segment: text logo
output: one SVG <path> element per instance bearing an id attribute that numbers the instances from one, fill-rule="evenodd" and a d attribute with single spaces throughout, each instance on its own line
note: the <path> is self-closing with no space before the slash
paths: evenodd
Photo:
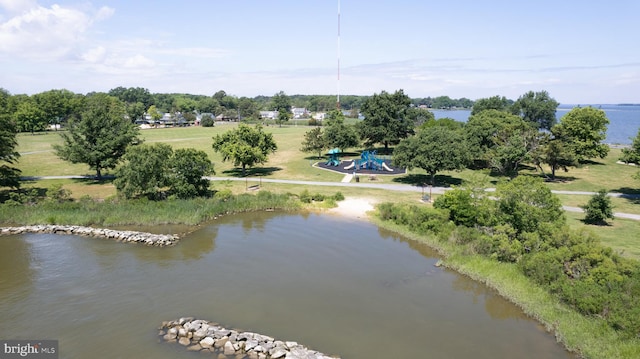
<path id="1" fill-rule="evenodd" d="M 0 340 L 0 359 L 23 358 L 27 358 L 58 359 L 58 340 Z"/>

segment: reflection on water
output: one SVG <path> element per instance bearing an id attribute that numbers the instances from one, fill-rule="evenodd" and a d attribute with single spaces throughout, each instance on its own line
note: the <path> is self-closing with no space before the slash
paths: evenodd
<path id="1" fill-rule="evenodd" d="M 15 238 L 10 237 L 4 238 L 0 237 L 0 292 L 4 300 L 0 301 L 0 313 L 3 313 L 1 321 L 8 319 L 5 315 L 11 312 L 5 309 L 10 306 L 19 304 L 24 298 L 28 297 L 33 288 L 33 281 L 34 273 L 40 265 L 33 254 L 31 246 L 28 242 Z"/>
<path id="2" fill-rule="evenodd" d="M 61 358 L 87 358 L 103 351 L 113 358 L 149 357 L 160 358 L 193 358 L 193 354 L 178 346 L 156 343 L 155 329 L 163 321 L 189 315 L 215 321 L 225 326 L 263 333 L 283 340 L 293 340 L 325 353 L 340 355 L 344 358 L 419 358 L 432 357 L 455 358 L 564 358 L 571 357 L 545 332 L 512 305 L 478 283 L 434 265 L 438 258 L 427 246 L 378 228 L 369 223 L 314 214 L 249 213 L 223 217 L 192 232 L 174 247 L 156 248 L 81 237 L 31 234 L 0 238 L 2 252 L 0 305 L 3 315 L 0 338 L 48 338 L 60 340 Z"/>

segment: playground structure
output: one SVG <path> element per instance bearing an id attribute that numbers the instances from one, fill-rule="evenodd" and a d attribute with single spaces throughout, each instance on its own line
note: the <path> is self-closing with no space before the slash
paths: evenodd
<path id="1" fill-rule="evenodd" d="M 335 167 L 339 166 L 341 161 L 338 156 L 341 151 L 339 148 L 334 148 L 330 150 L 329 149 L 328 153 L 330 157 L 328 161 L 327 160 L 326 165 Z"/>
<path id="2" fill-rule="evenodd" d="M 348 166 L 344 167 L 345 170 L 367 170 L 384 171 L 382 170 L 393 172 L 393 169 L 387 166 L 384 160 L 376 157 L 376 151 L 370 151 L 366 150 L 361 153 L 360 159 L 354 159 L 352 163 Z"/>

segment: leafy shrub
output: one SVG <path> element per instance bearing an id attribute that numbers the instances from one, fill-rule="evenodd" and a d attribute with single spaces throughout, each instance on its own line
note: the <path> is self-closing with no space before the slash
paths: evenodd
<path id="1" fill-rule="evenodd" d="M 474 204 L 471 190 L 455 189 L 454 190 L 448 191 L 443 195 L 438 197 L 433 204 L 433 208 L 446 209 L 449 211 L 449 219 L 457 225 L 462 225 L 467 227 L 471 227 L 475 225 L 478 217 L 478 208 Z"/>
<path id="2" fill-rule="evenodd" d="M 565 223 L 565 216 L 560 201 L 544 183 L 541 179 L 527 176 L 519 176 L 512 180 L 498 185 L 496 193 L 498 214 L 501 219 L 502 223 L 508 223 L 520 233 L 525 232 L 536 232 L 542 225 L 547 224 L 561 225 Z"/>
<path id="3" fill-rule="evenodd" d="M 311 126 L 322 126 L 322 121 L 318 120 L 314 118 L 310 118 L 308 121 L 308 125 Z"/>
<path id="4" fill-rule="evenodd" d="M 233 198 L 233 194 L 231 190 L 229 189 L 225 189 L 217 191 L 216 191 L 214 195 L 214 198 L 220 201 L 225 202 Z"/>
<path id="5" fill-rule="evenodd" d="M 202 116 L 200 123 L 202 127 L 214 127 L 215 123 L 215 119 L 210 115 L 206 115 Z"/>
<path id="6" fill-rule="evenodd" d="M 71 191 L 67 189 L 63 188 L 62 184 L 54 184 L 56 185 L 52 185 L 48 190 L 47 188 L 46 196 L 50 199 L 57 202 L 62 202 L 69 201 L 71 198 Z"/>
<path id="7" fill-rule="evenodd" d="M 395 205 L 391 203 L 383 203 L 378 207 L 380 216 L 383 220 L 390 220 L 399 225 L 403 225 L 407 226 L 414 231 L 420 233 L 432 233 L 437 234 L 443 225 L 447 224 L 449 217 L 448 211 L 441 210 L 428 207 L 422 207 L 415 205 Z"/>
<path id="8" fill-rule="evenodd" d="M 304 203 L 311 203 L 312 201 L 312 197 L 310 193 L 307 189 L 306 189 L 302 191 L 299 196 L 299 200 Z"/>
<path id="9" fill-rule="evenodd" d="M 602 189 L 593 196 L 591 198 L 586 205 L 582 206 L 585 213 L 585 217 L 584 221 L 589 224 L 596 224 L 600 225 L 607 224 L 606 219 L 614 219 L 613 211 L 613 207 L 605 189 Z"/>
<path id="10" fill-rule="evenodd" d="M 334 194 L 333 199 L 336 201 L 341 201 L 345 199 L 344 195 L 339 191 Z"/>
<path id="11" fill-rule="evenodd" d="M 526 276 L 532 279 L 539 284 L 548 286 L 564 277 L 563 263 L 561 259 L 558 255 L 558 250 L 553 249 L 548 251 L 535 253 L 524 257 L 520 264 L 521 269 Z"/>
<path id="12" fill-rule="evenodd" d="M 483 235 L 482 232 L 476 229 L 462 226 L 458 226 L 452 232 L 450 237 L 450 241 L 454 243 L 463 245 L 479 241 Z"/>

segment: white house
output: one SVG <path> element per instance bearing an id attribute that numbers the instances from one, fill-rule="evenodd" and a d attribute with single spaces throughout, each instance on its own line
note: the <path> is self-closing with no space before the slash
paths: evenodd
<path id="1" fill-rule="evenodd" d="M 308 112 L 306 108 L 292 108 L 291 110 L 293 114 L 293 118 L 297 119 L 305 117 L 308 115 Z"/>
<path id="2" fill-rule="evenodd" d="M 276 119 L 278 116 L 278 111 L 260 111 L 260 117 L 263 119 Z"/>

